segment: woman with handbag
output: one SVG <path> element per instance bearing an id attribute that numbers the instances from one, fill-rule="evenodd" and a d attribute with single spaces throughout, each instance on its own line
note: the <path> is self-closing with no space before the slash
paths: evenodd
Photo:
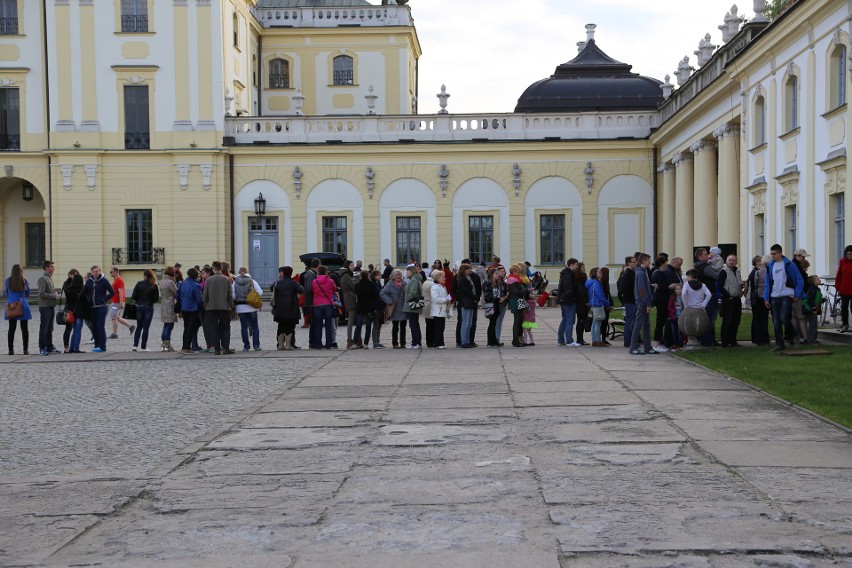
<path id="1" fill-rule="evenodd" d="M 66 316 L 66 327 L 70 327 L 72 330 L 68 347 L 68 353 L 81 353 L 80 346 L 83 326 L 86 320 L 90 319 L 89 308 L 89 303 L 86 297 L 83 276 L 78 272 L 70 277 L 70 283 L 67 287 L 63 286 L 67 302 L 66 307 L 73 316 L 73 321 L 69 324 Z"/>
<path id="2" fill-rule="evenodd" d="M 72 284 L 74 275 L 80 274 L 78 270 L 73 267 L 68 273 L 67 280 L 62 284 L 61 295 L 66 295 L 66 304 L 65 311 L 71 313 L 73 306 L 68 299 L 67 293 L 68 289 Z M 74 321 L 68 322 L 67 319 L 64 323 L 65 327 L 63 334 L 64 353 L 70 353 L 70 341 L 74 326 Z"/>
<path id="3" fill-rule="evenodd" d="M 598 267 L 593 267 L 589 273 L 589 277 L 585 283 L 589 299 L 589 303 L 593 319 L 591 332 L 592 334 L 592 347 L 606 347 L 610 345 L 603 342 L 601 332 L 602 323 L 606 318 L 606 310 L 609 306 L 609 303 L 605 296 L 600 280 L 600 275 Z"/>
<path id="4" fill-rule="evenodd" d="M 403 309 L 405 289 L 403 282 L 402 272 L 398 269 L 394 269 L 388 282 L 380 292 L 380 296 L 385 305 L 386 315 L 388 319 L 392 322 L 392 344 L 394 349 L 406 348 L 406 328 L 405 326 L 407 318 Z"/>
<path id="5" fill-rule="evenodd" d="M 514 318 L 512 332 L 513 330 L 512 345 L 515 347 L 524 347 L 525 345 L 522 340 L 524 312 L 528 306 L 527 300 L 529 296 L 529 290 L 524 284 L 521 275 L 523 270 L 517 265 L 512 265 L 509 270 L 509 275 L 507 279 L 508 299 L 507 305 L 509 309 L 513 314 Z"/>
<path id="6" fill-rule="evenodd" d="M 8 349 L 9 355 L 14 355 L 14 339 L 17 325 L 20 321 L 23 344 L 23 354 L 28 355 L 28 321 L 33 319 L 27 298 L 31 295 L 28 281 L 24 277 L 23 271 L 19 263 L 12 266 L 10 277 L 5 280 L 5 291 L 7 302 L 4 317 L 9 323 L 8 338 Z"/>
<path id="7" fill-rule="evenodd" d="M 412 349 L 421 349 L 422 338 L 419 317 L 422 312 L 425 302 L 422 291 L 422 286 L 423 282 L 422 277 L 418 271 L 416 265 L 411 264 L 405 269 L 409 280 L 405 288 L 405 295 L 403 310 L 406 316 L 411 334 L 411 345 L 407 348 Z"/>

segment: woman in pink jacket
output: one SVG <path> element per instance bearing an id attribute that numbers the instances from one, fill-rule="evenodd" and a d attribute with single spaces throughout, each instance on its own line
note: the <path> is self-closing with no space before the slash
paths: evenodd
<path id="1" fill-rule="evenodd" d="M 325 341 L 324 345 L 311 345 L 310 349 L 317 349 L 324 348 L 330 350 L 334 342 L 334 320 L 336 308 L 336 286 L 334 282 L 327 274 L 327 267 L 320 265 L 317 270 L 317 277 L 312 281 L 313 299 L 313 316 L 318 323 L 321 329 L 325 328 Z"/>
<path id="2" fill-rule="evenodd" d="M 835 279 L 835 284 L 837 292 L 841 297 L 842 317 L 842 325 L 840 332 L 844 333 L 848 331 L 849 327 L 849 322 L 850 300 L 852 300 L 852 244 L 845 247 L 843 258 L 840 259 L 837 273 Z"/>

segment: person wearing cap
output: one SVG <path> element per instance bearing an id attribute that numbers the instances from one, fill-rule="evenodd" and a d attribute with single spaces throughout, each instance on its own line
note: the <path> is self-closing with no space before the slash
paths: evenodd
<path id="1" fill-rule="evenodd" d="M 800 272 L 792 262 L 783 255 L 783 250 L 780 244 L 774 244 L 770 249 L 771 261 L 769 262 L 764 290 L 764 298 L 765 306 L 771 310 L 775 334 L 776 344 L 772 351 L 785 351 L 785 336 L 782 327 L 788 331 L 788 336 L 794 334 L 792 323 L 792 311 L 796 309 L 801 310 L 799 301 L 804 298 L 804 282 Z"/>
<path id="2" fill-rule="evenodd" d="M 842 321 L 842 325 L 839 331 L 845 334 L 849 329 L 849 322 L 850 300 L 852 300 L 852 245 L 847 245 L 844 250 L 844 256 L 839 260 L 837 272 L 835 278 L 835 285 L 837 293 L 841 296 Z"/>

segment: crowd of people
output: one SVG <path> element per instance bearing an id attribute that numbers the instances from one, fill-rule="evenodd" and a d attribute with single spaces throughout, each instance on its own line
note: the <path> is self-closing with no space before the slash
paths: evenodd
<path id="1" fill-rule="evenodd" d="M 587 271 L 583 261 L 569 258 L 554 290 L 547 292 L 548 281 L 527 262 L 504 267 L 496 255 L 488 266 L 465 259 L 454 268 L 447 260 L 429 263 L 410 262 L 403 271 L 385 259 L 381 268 L 347 260 L 339 270 L 331 270 L 315 258 L 299 275 L 289 266 L 280 267 L 277 281 L 270 287 L 272 316 L 277 324 L 276 349 L 298 350 L 295 331 L 300 322 L 308 331 L 308 349 L 338 349 L 338 325 L 346 323 L 346 349 L 383 349 L 382 328 L 389 323 L 390 347 L 397 349 L 446 348 L 446 321 L 455 319 L 454 344 L 460 348 L 474 348 L 480 310 L 487 321 L 487 347 L 501 347 L 503 320 L 511 312 L 511 345 L 517 348 L 535 346 L 536 311 L 552 293 L 562 312 L 556 344 L 575 348 L 586 345 L 585 333 L 590 333 L 591 347 L 609 347 L 614 325 L 623 325 L 623 342 L 633 355 L 653 354 L 697 346 L 740 347 L 737 337 L 744 304 L 752 310 L 751 342 L 759 346 L 770 346 L 770 317 L 774 331 L 775 352 L 797 345 L 817 343 L 817 318 L 822 306 L 819 275 L 809 275 L 808 251 L 795 249 L 792 260 L 784 256 L 782 246 L 775 244 L 767 256 L 754 256 L 750 273 L 744 278 L 734 253 L 723 257 L 719 247 L 697 249 L 694 267 L 683 272 L 683 259 L 661 253 L 654 259 L 641 251 L 627 258 L 615 282 L 618 309 L 613 298 L 608 267 L 594 267 Z M 179 264 L 167 267 L 158 281 L 153 270 L 147 268 L 128 296 L 119 268 L 111 267 L 108 278 L 96 264 L 84 275 L 72 268 L 60 288 L 54 285 L 55 263 L 46 260 L 36 290 L 39 313 L 39 354 L 80 353 L 84 327 L 91 331 L 92 352 L 106 352 L 108 339 L 118 339 L 119 325 L 127 328 L 133 339 L 133 351 L 147 352 L 150 329 L 157 303 L 161 314 L 161 351 L 175 351 L 171 337 L 178 318 L 183 318 L 181 353 L 231 354 L 231 323 L 238 319 L 243 351 L 262 350 L 258 318 L 264 290 L 243 266 L 234 275 L 227 261 L 189 268 L 185 278 Z M 31 288 L 20 265 L 15 264 L 5 283 L 9 355 L 14 354 L 14 338 L 20 327 L 24 354 L 28 354 Z M 852 244 L 840 259 L 834 283 L 842 300 L 842 332 L 847 332 L 852 286 Z M 702 309 L 708 322 L 706 332 L 696 337 L 683 336 L 678 321 L 682 311 Z M 54 323 L 64 327 L 62 352 L 53 343 Z M 110 318 L 112 334 L 106 335 L 106 319 Z M 718 339 L 715 322 L 721 316 L 722 322 Z M 614 317 L 614 309 L 623 310 L 623 319 Z"/>
<path id="2" fill-rule="evenodd" d="M 683 259 L 660 253 L 652 263 L 650 255 L 640 252 L 627 258 L 616 282 L 618 300 L 623 310 L 623 319 L 613 320 L 623 325 L 624 346 L 634 355 L 654 354 L 698 346 L 732 348 L 741 347 L 737 339 L 744 305 L 752 310 L 750 340 L 757 346 L 770 346 L 770 315 L 775 339 L 774 351 L 784 351 L 786 347 L 817 343 L 818 316 L 822 308 L 821 281 L 819 275 L 809 274 L 808 252 L 801 248 L 794 250 L 792 261 L 784 256 L 781 245 L 774 244 L 767 255 L 753 257 L 751 270 L 744 279 L 735 254 L 724 256 L 718 247 L 696 249 L 694 267 L 683 272 Z M 587 275 L 581 262 L 572 257 L 561 274 L 556 296 L 562 310 L 562 317 L 557 336 L 557 344 L 576 348 L 583 344 L 581 332 L 584 327 L 591 329 L 593 347 L 609 347 L 605 331 L 610 323 L 613 301 L 609 288 L 608 276 L 600 274 L 606 269 L 593 268 Z M 852 244 L 839 261 L 834 285 L 842 300 L 842 333 L 847 332 L 852 286 Z M 688 309 L 700 309 L 706 314 L 706 331 L 697 337 L 684 336 L 678 323 L 681 314 Z M 721 321 L 719 337 L 715 336 L 718 317 Z M 579 338 L 575 341 L 571 335 L 575 325 Z M 655 309 L 656 318 L 652 331 L 651 318 Z"/>

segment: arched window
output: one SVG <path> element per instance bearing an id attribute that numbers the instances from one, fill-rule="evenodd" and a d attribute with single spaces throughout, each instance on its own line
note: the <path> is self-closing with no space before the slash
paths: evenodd
<path id="1" fill-rule="evenodd" d="M 147 0 L 122 0 L 121 9 L 121 26 L 122 32 L 148 32 L 148 9 Z"/>
<path id="2" fill-rule="evenodd" d="M 789 132 L 799 127 L 799 119 L 798 114 L 799 110 L 798 87 L 798 77 L 792 74 L 786 81 L 784 85 L 784 122 L 785 132 Z"/>
<path id="3" fill-rule="evenodd" d="M 764 98 L 763 96 L 758 96 L 755 100 L 754 104 L 753 133 L 753 141 L 755 147 L 760 146 L 766 143 L 766 114 Z"/>
<path id="4" fill-rule="evenodd" d="M 341 55 L 334 58 L 333 63 L 333 85 L 352 85 L 354 82 L 354 71 L 353 58 L 346 55 Z"/>
<path id="5" fill-rule="evenodd" d="M 289 61 L 279 58 L 277 58 L 270 61 L 269 66 L 269 88 L 276 89 L 283 89 L 290 88 L 289 65 Z"/>
<path id="6" fill-rule="evenodd" d="M 830 57 L 830 62 L 829 77 L 830 83 L 829 88 L 830 98 L 829 103 L 830 109 L 834 109 L 846 104 L 846 87 L 847 83 L 846 58 L 846 46 L 841 44 L 836 46 Z"/>

